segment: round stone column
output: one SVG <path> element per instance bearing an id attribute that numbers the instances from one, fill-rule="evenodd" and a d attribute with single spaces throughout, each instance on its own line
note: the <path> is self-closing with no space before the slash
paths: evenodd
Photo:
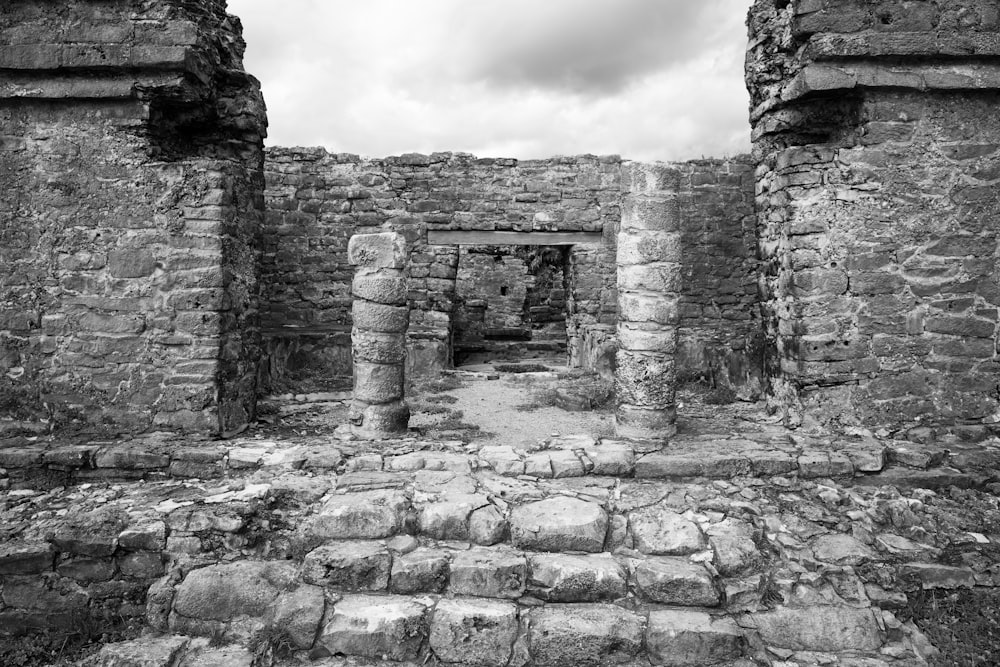
<path id="1" fill-rule="evenodd" d="M 352 351 L 353 355 L 354 392 L 349 416 L 352 432 L 360 437 L 371 439 L 398 436 L 407 433 L 409 410 L 404 400 L 406 347 L 406 333 L 409 322 L 406 280 L 403 273 L 406 257 L 405 239 L 396 232 L 356 235 L 350 238 L 348 249 L 349 262 L 357 268 L 352 285 L 353 305 Z"/>
<path id="2" fill-rule="evenodd" d="M 619 297 L 618 348 L 616 376 L 616 432 L 620 437 L 663 440 L 675 434 L 675 355 L 679 314 L 678 304 L 681 285 L 681 240 L 678 197 L 679 173 L 665 165 L 629 163 L 623 165 L 623 199 L 621 224 L 617 242 L 617 274 Z"/>

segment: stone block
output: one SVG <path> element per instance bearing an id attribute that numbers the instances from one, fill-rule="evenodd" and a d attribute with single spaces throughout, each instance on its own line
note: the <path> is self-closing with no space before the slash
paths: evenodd
<path id="1" fill-rule="evenodd" d="M 0 576 L 36 574 L 53 570 L 55 553 L 48 543 L 39 541 L 9 540 L 0 545 Z"/>
<path id="2" fill-rule="evenodd" d="M 438 540 L 448 540 L 465 541 L 469 540 L 469 517 L 474 510 L 490 505 L 487 496 L 459 494 L 454 496 L 447 496 L 446 500 L 424 504 L 421 508 L 418 517 L 418 528 L 421 534 L 425 535 Z"/>
<path id="3" fill-rule="evenodd" d="M 103 667 L 172 667 L 178 663 L 191 641 L 188 637 L 174 635 L 160 637 L 148 636 L 104 645 L 91 660 L 85 663 Z"/>
<path id="4" fill-rule="evenodd" d="M 567 497 L 555 497 L 519 506 L 511 512 L 510 523 L 511 540 L 516 546 L 530 550 L 559 552 L 568 551 L 602 552 L 609 520 L 606 511 L 598 504 Z"/>
<path id="5" fill-rule="evenodd" d="M 333 496 L 325 503 L 305 529 L 305 535 L 320 542 L 330 539 L 374 539 L 390 537 L 396 534 L 403 525 L 404 514 L 409 507 L 409 500 L 402 492 L 389 490 L 377 490 Z"/>
<path id="6" fill-rule="evenodd" d="M 535 664 L 557 667 L 595 667 L 599 665 L 620 664 L 630 662 L 642 650 L 645 630 L 645 619 L 641 616 L 614 605 L 590 604 L 567 604 L 542 607 L 534 610 L 530 614 L 529 646 Z"/>
<path id="7" fill-rule="evenodd" d="M 691 606 L 708 607 L 717 606 L 720 602 L 720 594 L 709 572 L 702 565 L 691 562 L 685 558 L 659 557 L 661 558 L 647 558 L 636 563 L 634 572 L 636 590 L 641 597 L 649 601 L 677 606 Z"/>
<path id="8" fill-rule="evenodd" d="M 655 610 L 650 612 L 646 637 L 646 647 L 652 664 L 674 667 L 697 667 L 703 665 L 725 664 L 738 658 L 743 654 L 745 641 L 738 626 L 729 618 L 713 619 L 708 613 L 683 610 Z"/>
<path id="9" fill-rule="evenodd" d="M 830 534 L 817 537 L 812 544 L 813 555 L 817 560 L 838 565 L 858 565 L 874 558 L 876 554 L 872 549 L 851 536 L 844 534 Z"/>
<path id="10" fill-rule="evenodd" d="M 975 574 L 968 568 L 949 566 L 931 563 L 907 563 L 900 566 L 898 575 L 904 580 L 913 580 L 919 582 L 923 589 L 943 589 L 970 588 L 975 586 Z"/>
<path id="11" fill-rule="evenodd" d="M 617 365 L 616 374 L 617 399 L 623 403 L 657 409 L 668 409 L 674 406 L 676 386 L 676 373 L 674 359 L 664 355 L 619 349 L 616 354 Z"/>
<path id="12" fill-rule="evenodd" d="M 697 524 L 672 511 L 661 506 L 651 506 L 631 512 L 628 516 L 629 526 L 636 548 L 643 553 L 654 555 L 687 555 L 704 549 L 707 545 L 706 538 Z"/>
<path id="13" fill-rule="evenodd" d="M 394 306 L 359 300 L 355 300 L 352 305 L 352 320 L 354 328 L 366 331 L 401 334 L 406 332 L 409 324 L 409 308 L 405 306 Z"/>
<path id="14" fill-rule="evenodd" d="M 217 621 L 228 621 L 241 616 L 262 617 L 268 610 L 269 605 L 284 591 L 290 588 L 297 580 L 297 569 L 291 562 L 275 561 L 237 561 L 232 563 L 213 565 L 191 571 L 177 587 L 173 602 L 171 625 L 175 625 L 174 614 L 190 619 Z"/>
<path id="15" fill-rule="evenodd" d="M 164 572 L 164 558 L 160 552 L 140 551 L 122 554 L 117 557 L 118 568 L 123 576 L 141 579 L 152 579 L 162 576 Z"/>
<path id="16" fill-rule="evenodd" d="M 403 364 L 379 364 L 355 360 L 354 365 L 354 399 L 366 403 L 380 405 L 394 402 L 402 398 L 404 393 L 403 382 Z"/>
<path id="17" fill-rule="evenodd" d="M 590 472 L 594 475 L 621 477 L 628 477 L 633 474 L 635 467 L 635 456 L 632 448 L 623 444 L 608 443 L 585 448 L 584 452 L 592 467 Z"/>
<path id="18" fill-rule="evenodd" d="M 621 404 L 616 407 L 615 418 L 615 429 L 617 436 L 622 438 L 655 439 L 663 440 L 672 436 L 676 433 L 676 408 L 672 405 L 661 409 L 625 404 Z"/>
<path id="19" fill-rule="evenodd" d="M 627 571 L 617 560 L 607 555 L 592 555 L 584 556 L 561 554 L 534 554 L 529 557 L 529 571 L 528 589 L 531 594 L 544 600 L 556 602 L 593 602 L 623 598 L 626 594 Z"/>
<path id="20" fill-rule="evenodd" d="M 623 232 L 618 235 L 617 248 L 617 264 L 622 265 L 642 265 L 661 262 L 678 263 L 682 262 L 682 242 L 680 233 L 670 232 L 639 231 L 637 232 Z"/>
<path id="21" fill-rule="evenodd" d="M 622 199 L 621 222 L 621 228 L 628 231 L 646 230 L 657 232 L 680 232 L 680 199 L 675 196 L 645 196 L 627 195 Z"/>
<path id="22" fill-rule="evenodd" d="M 442 593 L 448 583 L 450 559 L 447 552 L 428 548 L 419 548 L 409 553 L 395 556 L 393 560 L 389 586 L 391 592 L 401 594 L 428 593 Z"/>
<path id="23" fill-rule="evenodd" d="M 406 361 L 407 353 L 405 336 L 397 333 L 380 333 L 355 329 L 351 334 L 353 359 L 356 362 L 368 362 L 380 364 L 402 364 Z"/>
<path id="24" fill-rule="evenodd" d="M 359 273 L 354 276 L 352 284 L 352 295 L 357 298 L 372 302 L 389 305 L 404 305 L 407 301 L 407 285 L 406 280 L 403 276 L 378 273 Z"/>
<path id="25" fill-rule="evenodd" d="M 398 596 L 347 595 L 334 605 L 332 611 L 328 611 L 314 649 L 314 654 L 342 655 L 400 661 L 416 659 L 422 644 L 427 635 L 427 610 L 424 605 L 410 598 Z"/>
<path id="26" fill-rule="evenodd" d="M 386 232 L 377 234 L 358 234 L 351 237 L 348 246 L 348 260 L 351 265 L 374 268 L 404 269 L 407 255 L 405 238 L 401 235 L 393 232 Z"/>
<path id="27" fill-rule="evenodd" d="M 673 326 L 663 327 L 654 323 L 647 324 L 650 328 L 644 329 L 640 323 L 633 323 L 619 322 L 618 333 L 619 349 L 637 352 L 648 352 L 666 356 L 672 356 L 676 351 L 678 340 L 677 328 Z"/>
<path id="28" fill-rule="evenodd" d="M 430 626 L 429 644 L 434 654 L 441 662 L 466 665 L 480 665 L 486 667 L 501 667 L 507 665 L 518 630 L 518 617 L 517 608 L 513 603 L 481 600 L 441 599 L 435 608 Z"/>
<path id="29" fill-rule="evenodd" d="M 619 292 L 619 303 L 620 317 L 623 322 L 648 323 L 661 325 L 665 328 L 672 328 L 678 325 L 679 320 L 678 297 L 670 294 L 642 294 L 627 292 Z"/>
<path id="30" fill-rule="evenodd" d="M 713 552 L 713 563 L 717 571 L 724 576 L 730 576 L 738 574 L 755 565 L 762 560 L 762 554 L 758 551 L 754 538 L 754 530 L 750 524 L 733 518 L 727 518 L 720 522 L 710 525 L 706 530 L 708 537 L 709 545 Z"/>
<path id="31" fill-rule="evenodd" d="M 381 542 L 365 541 L 345 541 L 321 546 L 306 554 L 302 562 L 301 576 L 303 581 L 314 585 L 348 591 L 378 591 L 385 590 L 389 580 L 391 564 L 391 557 L 387 548 Z"/>
<path id="32" fill-rule="evenodd" d="M 456 554 L 452 562 L 449 587 L 450 592 L 456 595 L 499 598 L 519 598 L 525 590 L 527 571 L 526 559 L 522 553 L 497 547 L 491 548 L 476 547 Z"/>
<path id="33" fill-rule="evenodd" d="M 807 606 L 796 608 L 780 607 L 770 611 L 745 615 L 737 621 L 742 627 L 755 630 L 766 645 L 797 651 L 815 651 L 835 653 L 846 651 L 876 651 L 883 645 L 883 638 L 872 610 L 867 608 L 861 609 L 843 606 Z"/>
<path id="34" fill-rule="evenodd" d="M 508 523 L 497 507 L 491 505 L 474 510 L 469 519 L 469 540 L 477 545 L 489 546 L 503 541 L 508 532 Z"/>
<path id="35" fill-rule="evenodd" d="M 292 648 L 302 650 L 311 648 L 314 642 L 325 611 L 325 597 L 323 587 L 301 584 L 292 590 L 282 593 L 272 606 L 266 619 L 268 626 L 281 630 L 290 642 Z"/>
<path id="36" fill-rule="evenodd" d="M 353 403 L 349 415 L 352 432 L 359 437 L 375 439 L 395 435 L 407 433 L 410 412 L 406 402 L 399 401 L 390 403 L 378 405 L 369 405 L 359 402 Z"/>

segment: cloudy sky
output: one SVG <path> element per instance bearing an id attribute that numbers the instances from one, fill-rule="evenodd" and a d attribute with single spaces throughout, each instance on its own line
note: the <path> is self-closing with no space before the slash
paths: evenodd
<path id="1" fill-rule="evenodd" d="M 742 79 L 746 12 L 751 0 L 279 0 L 229 0 L 229 10 L 242 18 L 247 42 L 246 67 L 262 81 L 270 122 L 268 145 L 322 145 L 333 151 L 377 157 L 407 152 L 464 151 L 483 157 L 533 158 L 585 153 L 618 154 L 637 160 L 674 160 L 732 155 L 749 150 L 746 94 Z"/>

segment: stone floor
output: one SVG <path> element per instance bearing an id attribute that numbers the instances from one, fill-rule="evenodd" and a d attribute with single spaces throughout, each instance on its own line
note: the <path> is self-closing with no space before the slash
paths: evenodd
<path id="1" fill-rule="evenodd" d="M 585 434 L 545 436 L 528 448 L 458 439 L 416 438 L 376 442 L 359 441 L 326 420 L 343 396 L 284 396 L 273 424 L 228 441 L 197 443 L 157 434 L 126 442 L 17 441 L 0 448 L 0 578 L 0 645 L 4 636 L 97 618 L 139 620 L 148 630 L 141 638 L 105 644 L 84 665 L 187 665 L 438 663 L 472 665 L 857 665 L 988 664 L 949 662 L 954 644 L 917 603 L 936 595 L 993 594 L 1000 589 L 1000 485 L 994 481 L 1000 442 L 928 444 L 882 439 L 863 431 L 839 434 L 785 430 L 748 405 L 712 406 L 689 404 L 679 437 L 665 448 Z"/>

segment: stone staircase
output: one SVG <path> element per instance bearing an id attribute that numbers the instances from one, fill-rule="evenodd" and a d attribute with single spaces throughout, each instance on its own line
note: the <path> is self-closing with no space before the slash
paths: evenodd
<path id="1" fill-rule="evenodd" d="M 982 475 L 929 465 L 945 460 L 865 439 L 842 443 L 835 454 L 776 431 L 766 437 L 705 439 L 660 453 L 634 443 L 581 436 L 554 437 L 539 451 L 448 442 L 328 440 L 323 446 L 248 440 L 230 446 L 221 478 L 139 478 L 107 486 L 58 487 L 38 496 L 10 489 L 3 523 L 21 528 L 0 550 L 0 576 L 5 578 L 0 623 L 41 623 L 43 614 L 74 604 L 92 607 L 123 585 L 145 593 L 142 614 L 151 634 L 134 641 L 106 645 L 86 665 L 185 665 L 334 664 L 395 662 L 496 665 L 918 665 L 934 650 L 916 627 L 893 615 L 907 599 L 873 582 L 872 569 L 934 585 L 993 585 L 985 573 L 933 563 L 933 551 L 883 517 L 912 508 L 910 501 L 884 496 L 878 481 L 883 475 L 984 484 Z M 929 464 L 926 470 L 897 465 L 900 458 Z"/>

